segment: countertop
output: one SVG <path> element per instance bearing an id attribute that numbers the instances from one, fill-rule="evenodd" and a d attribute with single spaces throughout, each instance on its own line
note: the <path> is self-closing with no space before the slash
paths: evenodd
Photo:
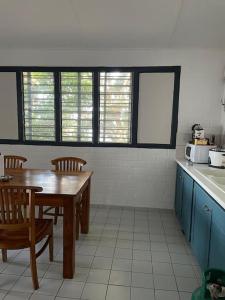
<path id="1" fill-rule="evenodd" d="M 212 182 L 203 175 L 198 172 L 198 170 L 208 169 L 208 168 L 212 169 L 206 164 L 196 164 L 190 165 L 187 160 L 183 159 L 176 159 L 177 163 L 198 183 L 218 204 L 225 209 L 225 192 L 224 192 Z M 225 177 L 225 169 L 224 171 L 224 179 Z M 221 173 L 221 168 L 220 171 Z"/>

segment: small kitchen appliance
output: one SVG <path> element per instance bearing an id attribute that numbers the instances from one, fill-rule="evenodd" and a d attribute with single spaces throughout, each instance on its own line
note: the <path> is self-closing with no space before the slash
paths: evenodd
<path id="1" fill-rule="evenodd" d="M 199 124 L 194 124 L 192 127 L 192 143 L 196 145 L 207 145 L 209 144 L 209 140 L 205 138 L 205 132 L 201 125 Z"/>
<path id="2" fill-rule="evenodd" d="M 209 151 L 210 149 L 215 148 L 215 145 L 196 145 L 189 143 L 187 143 L 185 149 L 185 157 L 186 159 L 191 161 L 194 163 L 201 163 L 206 164 L 208 163 Z"/>
<path id="3" fill-rule="evenodd" d="M 192 127 L 192 138 L 195 139 L 204 139 L 204 130 L 200 124 L 194 124 Z"/>
<path id="4" fill-rule="evenodd" d="M 209 154 L 208 163 L 210 167 L 219 168 L 224 169 L 225 167 L 225 149 L 218 148 L 214 148 L 209 150 Z"/>

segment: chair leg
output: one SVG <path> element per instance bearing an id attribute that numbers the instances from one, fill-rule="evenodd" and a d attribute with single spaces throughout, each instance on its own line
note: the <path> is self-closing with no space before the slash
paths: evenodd
<path id="1" fill-rule="evenodd" d="M 52 263 L 53 259 L 53 229 L 52 227 L 51 234 L 49 236 L 49 259 Z"/>
<path id="2" fill-rule="evenodd" d="M 59 207 L 56 207 L 55 210 L 54 221 L 54 225 L 58 224 L 57 223 L 57 221 L 59 213 Z"/>
<path id="3" fill-rule="evenodd" d="M 3 262 L 7 262 L 7 250 L 6 249 L 2 249 L 2 260 Z"/>
<path id="4" fill-rule="evenodd" d="M 43 206 L 39 206 L 39 213 L 38 218 L 41 219 L 43 218 Z"/>
<path id="5" fill-rule="evenodd" d="M 31 246 L 30 249 L 30 263 L 32 278 L 33 286 L 35 290 L 39 288 L 38 278 L 37 271 L 36 259 L 35 246 Z"/>
<path id="6" fill-rule="evenodd" d="M 80 223 L 80 203 L 77 203 L 76 206 L 76 240 L 79 240 L 80 226 L 79 227 Z"/>

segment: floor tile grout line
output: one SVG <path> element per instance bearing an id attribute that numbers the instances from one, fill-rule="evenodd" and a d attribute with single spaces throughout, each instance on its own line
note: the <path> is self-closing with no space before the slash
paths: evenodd
<path id="1" fill-rule="evenodd" d="M 172 268 L 174 276 L 175 282 L 177 287 L 177 291 L 179 299 L 182 300 L 181 297 L 180 293 L 181 291 L 179 289 L 177 281 L 177 277 L 174 270 L 174 263 L 172 261 L 171 253 L 169 250 L 169 254 L 171 261 Z M 193 270 L 193 266 L 191 264 L 191 266 Z"/>
<path id="2" fill-rule="evenodd" d="M 131 293 L 132 292 L 131 288 L 133 285 L 133 268 L 134 252 L 134 248 L 132 248 L 132 254 L 131 269 L 131 275 L 130 290 L 130 300 L 132 296 Z M 135 211 L 134 209 L 134 213 L 133 228 L 133 236 L 132 243 L 134 246 L 134 238 L 135 222 Z"/>
<path id="3" fill-rule="evenodd" d="M 172 265 L 173 274 L 176 285 L 178 296 L 180 300 L 181 300 L 180 298 L 179 289 L 178 291 L 178 286 L 176 278 L 174 269 L 172 261 L 172 258 L 170 252 L 168 251 L 170 259 L 171 267 Z M 166 234 L 164 227 L 163 229 L 165 234 Z M 167 244 L 168 246 L 168 243 Z M 169 248 L 168 249 L 169 251 Z"/>
<path id="4" fill-rule="evenodd" d="M 117 236 L 116 241 L 114 247 L 115 245 L 112 258 L 111 268 L 109 272 L 109 277 L 107 287 L 105 296 L 105 300 L 107 299 L 107 297 L 109 286 L 111 284 L 109 284 L 111 276 L 113 263 L 115 256 L 115 251 L 117 243 L 119 233 L 119 229 L 117 232 Z M 120 229 L 121 220 L 121 216 L 122 212 L 120 215 L 120 220 L 119 227 Z"/>

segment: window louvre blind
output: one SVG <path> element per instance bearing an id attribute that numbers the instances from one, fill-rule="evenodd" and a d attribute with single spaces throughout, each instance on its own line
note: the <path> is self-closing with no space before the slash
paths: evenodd
<path id="1" fill-rule="evenodd" d="M 61 72 L 61 88 L 62 110 L 62 141 L 88 142 L 92 142 L 93 132 L 92 125 L 93 103 L 93 76 L 92 72 Z"/>
<path id="2" fill-rule="evenodd" d="M 54 98 L 55 100 L 54 91 L 54 76 L 53 72 L 23 72 L 23 93 L 24 115 L 25 140 L 30 141 L 55 141 L 55 119 Z"/>
<path id="3" fill-rule="evenodd" d="M 100 75 L 100 130 L 99 141 L 106 143 L 131 143 L 131 119 L 132 97 L 132 72 L 101 72 Z"/>

